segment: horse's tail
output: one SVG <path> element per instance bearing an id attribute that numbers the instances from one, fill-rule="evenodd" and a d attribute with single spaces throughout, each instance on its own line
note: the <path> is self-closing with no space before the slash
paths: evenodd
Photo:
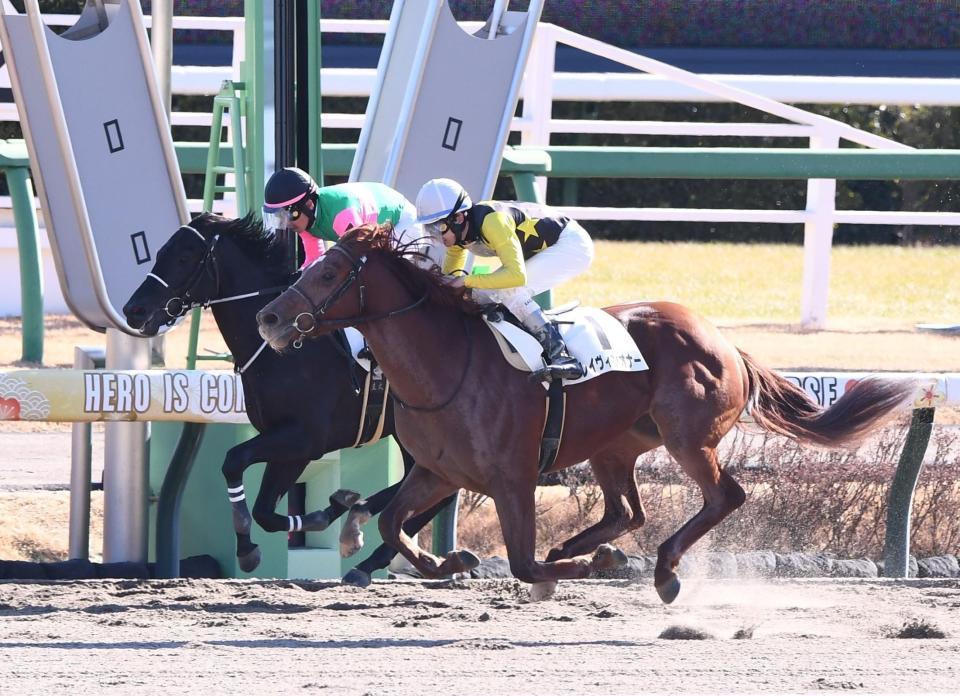
<path id="1" fill-rule="evenodd" d="M 907 379 L 894 380 L 871 377 L 859 381 L 849 389 L 829 408 L 823 409 L 801 389 L 785 378 L 760 365 L 749 354 L 739 351 L 748 374 L 750 398 L 749 412 L 756 424 L 766 430 L 807 444 L 829 447 L 853 446 L 871 431 L 886 421 L 915 394 L 916 381 Z"/>

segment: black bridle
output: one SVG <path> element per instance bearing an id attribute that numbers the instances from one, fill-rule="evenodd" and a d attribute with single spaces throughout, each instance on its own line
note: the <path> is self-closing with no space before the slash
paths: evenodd
<path id="1" fill-rule="evenodd" d="M 164 306 L 164 310 L 168 317 L 166 324 L 170 324 L 176 319 L 182 316 L 195 307 L 200 306 L 206 306 L 207 300 L 198 300 L 193 296 L 200 282 L 208 275 L 214 280 L 214 296 L 219 292 L 220 280 L 220 273 L 214 251 L 220 235 L 214 235 L 209 240 L 196 229 L 188 225 L 182 225 L 177 232 L 187 230 L 197 235 L 206 247 L 203 257 L 183 286 L 181 293 L 168 299 Z M 157 274 L 150 271 L 146 277 L 152 278 L 165 288 L 170 289 L 171 285 Z"/>
<path id="2" fill-rule="evenodd" d="M 301 312 L 294 318 L 291 325 L 300 334 L 293 342 L 294 349 L 302 347 L 303 339 L 319 327 L 336 324 L 353 325 L 394 317 L 413 310 L 425 302 L 428 296 L 427 291 L 417 300 L 410 304 L 394 310 L 371 315 L 364 315 L 366 290 L 361 280 L 359 290 L 359 314 L 354 317 L 335 319 L 324 319 L 320 318 L 343 296 L 352 285 L 360 279 L 360 274 L 367 262 L 367 256 L 361 256 L 358 260 L 349 251 L 338 244 L 330 249 L 327 253 L 338 252 L 346 257 L 351 265 L 351 270 L 344 279 L 327 297 L 319 306 L 295 284 L 289 287 L 311 307 L 311 312 Z M 472 360 L 473 345 L 471 339 L 470 325 L 465 315 L 461 315 L 467 342 L 467 351 L 466 362 L 459 382 L 449 397 L 440 404 L 432 406 L 414 406 L 402 400 L 392 391 L 391 396 L 401 407 L 412 410 L 426 412 L 438 411 L 450 404 L 462 388 Z M 310 325 L 305 327 L 300 320 L 305 317 L 309 317 Z"/>
<path id="3" fill-rule="evenodd" d="M 185 290 L 167 300 L 163 309 L 168 318 L 163 325 L 170 325 L 177 319 L 196 307 L 206 308 L 211 305 L 263 295 L 280 293 L 287 289 L 286 285 L 269 288 L 219 299 L 221 274 L 215 251 L 220 235 L 215 233 L 209 240 L 194 227 L 184 224 L 177 231 L 185 230 L 196 234 L 206 246 L 202 259 L 183 286 Z M 205 300 L 195 296 L 202 281 L 207 276 L 213 280 L 214 290 Z M 265 340 L 261 347 L 242 365 L 235 364 L 235 371 L 242 375 L 261 353 L 268 344 Z M 146 276 L 155 280 L 165 288 L 170 289 L 170 284 L 154 272 L 150 272 Z"/>

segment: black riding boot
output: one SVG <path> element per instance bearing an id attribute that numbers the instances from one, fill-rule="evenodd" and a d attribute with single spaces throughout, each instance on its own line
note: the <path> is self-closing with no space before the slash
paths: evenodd
<path id="1" fill-rule="evenodd" d="M 579 362 L 569 354 L 557 327 L 551 321 L 547 321 L 534 335 L 544 348 L 544 352 L 547 359 L 547 371 L 550 376 L 568 379 L 576 379 L 581 377 L 583 373 Z"/>

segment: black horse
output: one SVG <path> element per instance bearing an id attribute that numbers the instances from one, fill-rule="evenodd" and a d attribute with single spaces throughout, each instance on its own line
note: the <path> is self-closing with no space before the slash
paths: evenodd
<path id="1" fill-rule="evenodd" d="M 213 315 L 241 375 L 248 418 L 260 434 L 228 450 L 222 468 L 232 506 L 239 566 L 248 573 L 260 563 L 260 551 L 250 538 L 251 517 L 243 492 L 242 473 L 255 462 L 267 462 L 261 485 L 253 510 L 253 518 L 267 532 L 321 531 L 353 505 L 347 527 L 358 534 L 359 524 L 382 510 L 399 487 L 398 483 L 354 505 L 359 495 L 341 490 L 331 496 L 329 507 L 297 518 L 276 513 L 275 507 L 311 461 L 329 452 L 355 446 L 363 407 L 363 395 L 358 389 L 368 374 L 346 353 L 342 334 L 304 343 L 301 349 L 282 356 L 268 349 L 259 334 L 255 314 L 293 281 L 284 243 L 264 231 L 261 222 L 252 216 L 234 220 L 205 212 L 177 231 L 159 251 L 153 269 L 122 309 L 130 326 L 150 337 L 194 306 L 212 305 Z M 384 544 L 344 576 L 345 583 L 367 586 L 373 571 L 387 566 L 396 551 Z M 454 495 L 409 522 L 408 534 L 416 533 L 453 499 Z M 382 436 L 394 434 L 393 399 L 387 401 Z M 413 465 L 413 459 L 401 445 L 405 477 Z M 359 548 L 359 543 L 345 542 L 349 552 Z"/>

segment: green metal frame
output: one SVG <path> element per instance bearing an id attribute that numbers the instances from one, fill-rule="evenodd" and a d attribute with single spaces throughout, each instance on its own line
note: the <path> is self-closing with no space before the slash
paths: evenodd
<path id="1" fill-rule="evenodd" d="M 34 206 L 29 167 L 30 163 L 25 143 L 21 140 L 0 140 L 0 167 L 6 178 L 10 194 L 17 237 L 21 288 L 22 346 L 21 361 L 42 363 L 44 345 L 42 260 L 36 212 Z"/>

